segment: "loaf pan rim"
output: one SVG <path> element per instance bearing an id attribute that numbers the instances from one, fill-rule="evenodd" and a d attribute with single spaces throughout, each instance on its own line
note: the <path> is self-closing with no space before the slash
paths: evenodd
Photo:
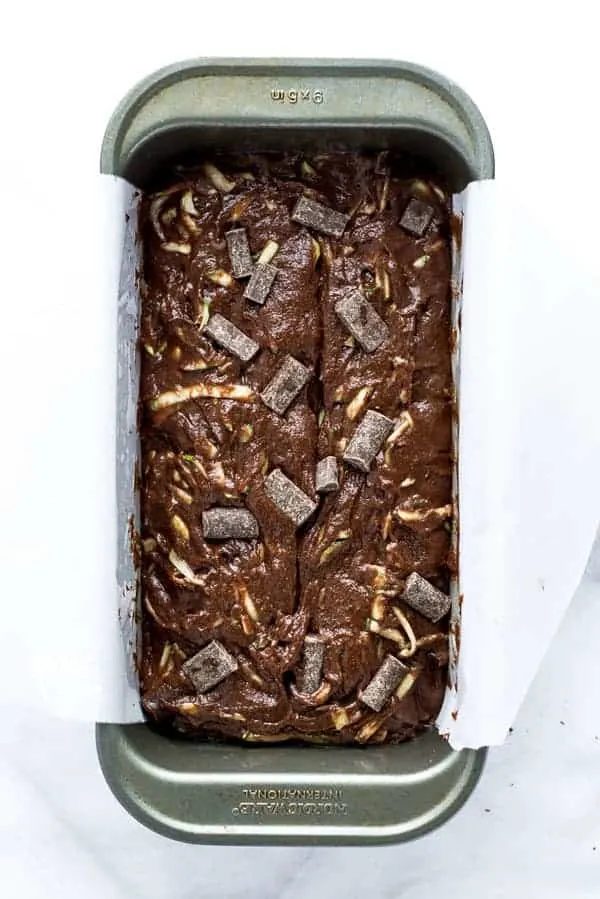
<path id="1" fill-rule="evenodd" d="M 477 162 L 477 171 L 465 160 L 473 178 L 479 180 L 494 177 L 495 165 L 493 142 L 486 122 L 478 106 L 458 83 L 433 69 L 411 61 L 369 58 L 362 59 L 342 58 L 305 58 L 200 57 L 190 58 L 161 67 L 138 81 L 121 99 L 110 118 L 103 136 L 100 159 L 100 169 L 102 173 L 118 175 L 122 174 L 116 162 L 117 142 L 142 106 L 162 88 L 166 88 L 178 80 L 201 76 L 224 75 L 230 76 L 292 74 L 309 70 L 312 75 L 321 73 L 333 77 L 345 78 L 347 74 L 405 78 L 435 91 L 460 117 L 472 136 Z M 453 145 L 460 153 L 464 148 L 456 147 L 453 141 Z"/>

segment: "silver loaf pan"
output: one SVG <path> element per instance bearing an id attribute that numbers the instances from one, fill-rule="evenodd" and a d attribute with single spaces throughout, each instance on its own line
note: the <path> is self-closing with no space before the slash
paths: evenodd
<path id="1" fill-rule="evenodd" d="M 404 744 L 358 748 L 315 746 L 245 746 L 181 741 L 160 735 L 147 725 L 97 725 L 97 752 L 106 781 L 118 800 L 139 821 L 165 836 L 186 842 L 242 844 L 360 844 L 398 842 L 415 838 L 441 824 L 459 809 L 474 789 L 484 764 L 485 750 L 454 752 L 434 731 Z M 494 160 L 490 136 L 480 112 L 462 89 L 438 74 L 417 65 L 388 61 L 205 59 L 176 64 L 153 74 L 132 90 L 118 106 L 106 130 L 101 157 L 102 172 L 120 175 L 144 190 L 164 167 L 189 154 L 218 149 L 227 151 L 343 148 L 378 150 L 400 147 L 433 163 L 456 192 L 472 180 L 494 177 Z"/>

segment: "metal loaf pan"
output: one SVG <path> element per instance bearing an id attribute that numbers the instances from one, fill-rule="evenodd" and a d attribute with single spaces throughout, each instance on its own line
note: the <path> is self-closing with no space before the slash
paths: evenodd
<path id="1" fill-rule="evenodd" d="M 244 746 L 187 742 L 162 736 L 146 725 L 97 725 L 97 746 L 104 777 L 117 798 L 138 820 L 164 836 L 195 843 L 331 844 L 400 842 L 424 834 L 450 817 L 465 801 L 477 783 L 486 751 L 454 751 L 432 731 L 406 744 L 360 748 L 279 746 Z M 102 149 L 101 171 L 122 176 L 141 188 L 148 188 L 163 167 L 193 151 L 340 147 L 362 149 L 404 148 L 435 164 L 456 191 L 472 180 L 493 177 L 494 163 L 491 139 L 481 114 L 463 90 L 436 73 L 415 65 L 396 62 L 341 60 L 202 60 L 173 65 L 147 78 L 124 98 L 108 124 Z"/>

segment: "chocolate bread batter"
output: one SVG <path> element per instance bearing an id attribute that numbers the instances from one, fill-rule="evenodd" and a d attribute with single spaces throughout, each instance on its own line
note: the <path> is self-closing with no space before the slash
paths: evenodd
<path id="1" fill-rule="evenodd" d="M 144 264 L 141 319 L 142 561 L 143 620 L 142 699 L 147 717 L 184 733 L 246 740 L 379 743 L 407 739 L 435 720 L 446 683 L 452 506 L 452 378 L 451 374 L 449 204 L 445 191 L 426 174 L 417 179 L 401 158 L 336 153 L 313 156 L 246 156 L 200 164 L 143 201 L 141 215 Z"/>

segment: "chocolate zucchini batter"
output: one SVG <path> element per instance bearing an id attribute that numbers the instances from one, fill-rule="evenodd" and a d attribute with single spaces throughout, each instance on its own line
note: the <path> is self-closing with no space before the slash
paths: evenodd
<path id="1" fill-rule="evenodd" d="M 248 740 L 376 743 L 407 739 L 433 721 L 440 707 L 446 682 L 452 506 L 452 387 L 450 337 L 450 217 L 447 193 L 427 175 L 417 178 L 401 158 L 338 153 L 313 156 L 247 156 L 202 163 L 143 201 L 140 226 L 144 249 L 141 324 L 142 555 L 143 635 L 140 691 L 147 716 L 187 734 Z"/>

